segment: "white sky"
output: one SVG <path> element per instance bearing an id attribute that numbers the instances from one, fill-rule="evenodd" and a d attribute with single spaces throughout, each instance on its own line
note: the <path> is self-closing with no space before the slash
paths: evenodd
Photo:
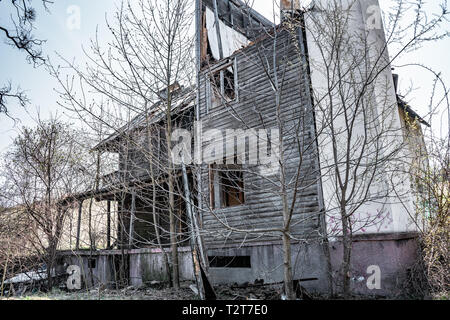
<path id="1" fill-rule="evenodd" d="M 74 0 L 68 1 L 60 0 L 49 6 L 51 13 L 46 13 L 40 6 L 38 1 L 35 5 L 38 12 L 35 35 L 39 38 L 47 39 L 43 50 L 55 61 L 55 51 L 68 59 L 74 59 L 80 63 L 84 62 L 82 46 L 88 47 L 90 38 L 95 37 L 95 32 L 98 25 L 100 38 L 106 43 L 109 35 L 105 27 L 105 14 L 111 20 L 117 1 L 111 0 Z M 19 127 L 33 124 L 39 109 L 42 118 L 48 117 L 50 113 L 64 116 L 65 111 L 56 104 L 58 97 L 54 90 L 57 85 L 56 81 L 42 68 L 35 69 L 25 61 L 25 54 L 19 52 L 13 48 L 0 43 L 0 86 L 10 80 L 15 86 L 19 85 L 25 91 L 32 102 L 25 111 L 12 100 L 8 107 L 13 118 L 21 119 L 18 123 L 0 114 L 0 154 L 4 151 L 16 135 Z M 403 57 L 398 64 L 405 64 L 411 62 L 423 63 L 441 72 L 447 84 L 450 76 L 450 38 L 438 43 L 432 43 Z M 427 107 L 429 100 L 427 94 L 431 89 L 431 76 L 416 68 L 402 68 L 394 71 L 400 75 L 400 92 L 406 90 L 412 83 L 416 90 L 408 96 L 410 104 L 419 114 L 424 115 L 428 112 Z M 71 5 L 76 5 L 80 10 L 80 29 L 70 30 L 67 24 L 67 19 L 71 16 L 67 11 Z M 255 0 L 253 7 L 268 18 L 273 18 L 273 5 L 271 0 Z M 0 1 L 0 24 L 10 19 L 7 7 L 10 6 L 7 1 Z M 380 0 L 382 11 L 386 8 L 392 0 Z M 432 0 L 431 7 L 435 10 L 437 6 L 437 0 Z M 433 123 L 434 129 L 439 131 L 439 123 Z M 442 131 L 446 134 L 448 127 L 444 127 Z M 444 29 L 450 30 L 448 22 Z M 448 116 L 442 115 L 444 119 Z"/>

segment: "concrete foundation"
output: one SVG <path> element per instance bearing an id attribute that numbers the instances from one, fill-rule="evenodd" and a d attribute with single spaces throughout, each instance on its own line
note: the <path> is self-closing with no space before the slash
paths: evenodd
<path id="1" fill-rule="evenodd" d="M 368 296 L 401 297 L 404 291 L 405 279 L 411 266 L 417 262 L 418 243 L 416 233 L 388 233 L 386 234 L 358 235 L 354 236 L 352 248 L 351 265 L 351 288 L 353 293 Z M 333 270 L 333 275 L 336 291 L 339 292 L 341 282 L 339 272 L 342 263 L 343 250 L 341 242 L 334 242 L 330 244 L 330 253 Z"/>
<path id="2" fill-rule="evenodd" d="M 255 282 L 255 280 L 262 279 L 266 283 L 273 283 L 282 282 L 284 273 L 283 264 L 283 252 L 281 244 L 273 244 L 269 245 L 257 245 L 238 248 L 215 249 L 208 252 L 209 257 L 219 256 L 240 257 L 244 257 L 249 256 L 251 267 L 242 268 L 236 267 L 231 268 L 223 267 L 216 268 L 212 267 L 209 270 L 213 283 L 217 284 Z M 301 285 L 310 291 L 321 292 L 328 292 L 328 283 L 327 276 L 328 272 L 326 258 L 324 253 L 323 246 L 316 243 L 317 244 L 293 244 L 292 247 L 293 276 L 294 280 L 300 280 Z"/>
<path id="3" fill-rule="evenodd" d="M 403 289 L 403 282 L 410 266 L 416 262 L 417 243 L 415 234 L 407 233 L 364 235 L 355 236 L 352 249 L 351 282 L 353 293 L 369 296 L 374 295 L 392 297 L 400 297 Z M 207 250 L 211 261 L 217 259 L 209 270 L 213 284 L 251 283 L 263 279 L 265 284 L 283 282 L 283 252 L 281 244 L 256 244 L 239 248 L 218 248 Z M 91 253 L 82 251 L 74 252 L 61 252 L 60 269 L 73 264 L 81 267 L 83 285 L 113 287 L 116 282 L 115 275 L 123 253 L 119 249 Z M 299 280 L 302 286 L 311 292 L 329 293 L 329 269 L 323 244 L 292 244 L 293 280 Z M 157 249 L 137 249 L 124 251 L 129 285 L 136 286 L 146 285 L 152 281 L 168 281 L 162 253 Z M 340 288 L 340 269 L 342 262 L 342 246 L 340 242 L 334 242 L 329 245 L 334 286 L 337 293 Z M 192 259 L 189 247 L 179 248 L 180 280 L 194 280 Z"/>
<path id="4" fill-rule="evenodd" d="M 163 255 L 159 249 L 135 249 L 131 250 L 109 250 L 95 251 L 91 253 L 88 251 L 59 252 L 60 258 L 58 269 L 61 270 L 70 265 L 75 265 L 80 266 L 83 286 L 91 287 L 100 285 L 109 288 L 113 288 L 117 281 L 121 260 L 123 259 L 125 267 L 126 279 L 129 285 L 140 287 L 153 281 L 167 281 L 167 271 L 164 262 Z M 180 280 L 194 280 L 193 269 L 190 248 L 179 248 L 179 260 Z M 170 256 L 170 250 L 167 251 Z"/>

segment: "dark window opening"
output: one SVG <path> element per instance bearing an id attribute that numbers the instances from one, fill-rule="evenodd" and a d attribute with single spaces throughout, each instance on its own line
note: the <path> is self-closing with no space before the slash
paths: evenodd
<path id="1" fill-rule="evenodd" d="M 244 182 L 242 169 L 242 165 L 230 165 L 220 166 L 212 165 L 210 168 L 210 205 L 212 209 L 217 208 L 224 208 L 238 206 L 245 203 L 244 192 Z"/>
<path id="2" fill-rule="evenodd" d="M 214 101 L 220 100 L 222 103 L 226 102 L 235 101 L 239 101 L 238 92 L 237 61 L 235 57 L 232 62 L 227 63 L 227 64 L 220 67 L 215 70 L 212 70 L 209 76 L 209 81 L 207 81 L 207 91 L 206 95 L 207 103 L 207 111 L 208 113 Z"/>
<path id="3" fill-rule="evenodd" d="M 242 172 L 240 171 L 220 171 L 220 181 L 222 188 L 222 207 L 228 207 L 237 206 L 244 203 L 243 181 Z"/>
<path id="4" fill-rule="evenodd" d="M 250 256 L 208 256 L 210 267 L 217 268 L 251 268 L 251 263 Z"/>
<path id="5" fill-rule="evenodd" d="M 57 256 L 55 263 L 57 265 L 62 265 L 64 264 L 64 260 L 63 256 Z"/>
<path id="6" fill-rule="evenodd" d="M 213 85 L 215 89 L 218 96 L 227 100 L 234 100 L 236 96 L 235 91 L 235 81 L 233 72 L 232 72 L 227 68 L 213 74 Z M 229 68 L 233 68 L 231 65 Z"/>
<path id="7" fill-rule="evenodd" d="M 88 268 L 93 269 L 97 268 L 96 267 L 96 259 L 94 258 L 88 258 Z"/>

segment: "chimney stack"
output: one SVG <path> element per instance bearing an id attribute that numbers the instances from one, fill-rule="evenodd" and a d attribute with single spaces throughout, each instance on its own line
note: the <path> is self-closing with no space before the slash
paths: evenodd
<path id="1" fill-rule="evenodd" d="M 281 10 L 286 11 L 300 10 L 300 0 L 280 0 L 280 2 Z"/>
<path id="2" fill-rule="evenodd" d="M 280 0 L 281 20 L 283 20 L 286 18 L 285 17 L 294 15 L 297 11 L 301 10 L 300 1 L 301 0 Z"/>

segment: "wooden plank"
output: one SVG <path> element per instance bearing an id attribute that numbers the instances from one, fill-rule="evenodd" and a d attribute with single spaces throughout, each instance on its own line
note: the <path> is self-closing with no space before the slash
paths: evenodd
<path id="1" fill-rule="evenodd" d="M 111 202 L 109 199 L 107 202 L 107 245 L 107 249 L 110 249 L 111 243 L 111 206 Z"/>
<path id="2" fill-rule="evenodd" d="M 77 229 L 76 244 L 76 248 L 78 251 L 79 247 L 80 241 L 81 225 L 82 209 L 83 200 L 82 199 L 79 203 L 78 214 Z"/>
<path id="3" fill-rule="evenodd" d="M 200 37 L 199 44 L 200 48 L 198 50 L 200 53 L 200 62 L 198 71 L 199 69 L 200 71 L 201 64 L 207 57 L 208 40 L 208 36 L 206 26 L 206 12 L 203 12 L 201 19 L 202 19 L 201 24 L 200 34 L 199 37 Z"/>
<path id="4" fill-rule="evenodd" d="M 233 62 L 234 76 L 235 94 L 235 100 L 238 104 L 239 102 L 239 84 L 238 79 L 239 81 L 238 74 L 238 67 L 237 58 L 235 57 Z"/>

